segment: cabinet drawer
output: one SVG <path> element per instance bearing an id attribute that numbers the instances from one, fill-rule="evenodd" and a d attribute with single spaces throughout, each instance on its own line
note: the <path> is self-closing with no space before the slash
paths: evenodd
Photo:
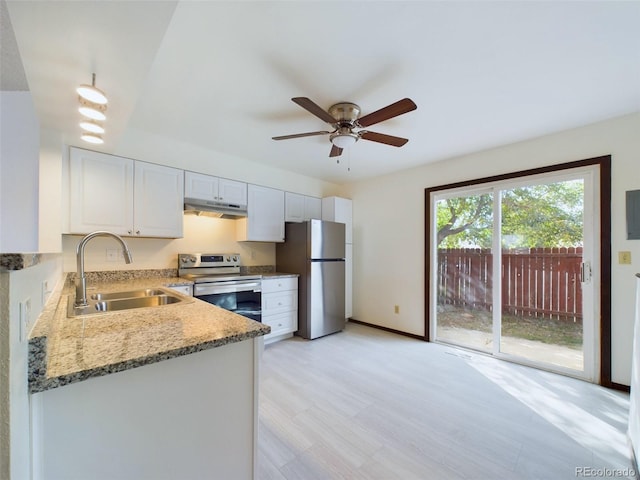
<path id="1" fill-rule="evenodd" d="M 281 314 L 265 316 L 262 317 L 262 323 L 269 325 L 271 328 L 271 333 L 266 336 L 267 337 L 278 335 L 280 334 L 293 332 L 297 330 L 297 311 L 294 311 Z"/>
<path id="2" fill-rule="evenodd" d="M 290 290 L 297 290 L 298 281 L 297 277 L 283 277 L 279 278 L 273 278 L 271 279 L 267 278 L 262 280 L 262 290 L 263 294 L 268 293 Z"/>
<path id="3" fill-rule="evenodd" d="M 298 299 L 297 290 L 288 290 L 288 291 L 269 293 L 265 294 L 263 291 L 262 298 L 262 314 L 267 315 L 285 312 L 293 310 L 297 310 Z"/>

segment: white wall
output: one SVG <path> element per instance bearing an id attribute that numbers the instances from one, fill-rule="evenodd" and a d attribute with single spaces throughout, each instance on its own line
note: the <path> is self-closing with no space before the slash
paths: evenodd
<path id="1" fill-rule="evenodd" d="M 24 336 L 32 327 L 48 299 L 43 298 L 42 283 L 46 281 L 50 292 L 62 278 L 62 260 L 60 255 L 51 255 L 41 263 L 23 270 L 0 273 L 0 352 L 0 363 L 2 374 L 0 378 L 0 478 L 20 480 L 30 478 L 30 407 L 27 381 L 28 363 L 28 343 Z M 27 326 L 24 330 L 20 324 L 20 302 L 24 303 L 28 298 L 30 300 L 31 308 Z"/>
<path id="2" fill-rule="evenodd" d="M 0 251 L 4 253 L 33 252 L 38 251 L 38 166 L 39 126 L 30 92 L 14 91 L 1 91 L 0 97 Z"/>
<path id="3" fill-rule="evenodd" d="M 612 381 L 629 386 L 630 380 L 634 300 L 634 272 L 639 271 L 640 259 L 640 241 L 626 241 L 625 191 L 640 188 L 640 114 L 636 113 L 587 126 L 514 144 L 451 159 L 342 187 L 341 195 L 353 199 L 354 239 L 354 319 L 419 335 L 424 335 L 424 189 L 434 186 L 610 154 L 612 158 L 612 287 Z M 617 252 L 623 250 L 632 251 L 632 265 L 617 265 Z M 393 307 L 400 304 L 400 314 L 393 314 Z"/>

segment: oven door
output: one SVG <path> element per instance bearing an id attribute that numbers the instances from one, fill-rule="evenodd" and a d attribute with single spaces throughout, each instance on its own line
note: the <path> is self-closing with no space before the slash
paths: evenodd
<path id="1" fill-rule="evenodd" d="M 231 281 L 204 283 L 194 285 L 194 297 L 251 319 L 260 322 L 261 320 L 261 280 L 233 280 Z"/>

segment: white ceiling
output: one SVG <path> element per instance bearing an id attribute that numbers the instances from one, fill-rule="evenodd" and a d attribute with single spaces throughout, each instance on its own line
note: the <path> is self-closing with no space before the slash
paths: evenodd
<path id="1" fill-rule="evenodd" d="M 567 129 L 640 110 L 640 1 L 539 2 L 331 1 L 6 1 L 26 75 L 42 125 L 60 132 L 67 143 L 80 144 L 75 87 L 97 73 L 97 84 L 110 98 L 104 151 L 115 151 L 124 134 L 141 131 L 334 182 L 343 183 Z M 297 96 L 307 96 L 324 108 L 343 100 L 359 104 L 364 115 L 407 96 L 419 106 L 417 110 L 370 127 L 374 131 L 411 139 L 401 148 L 361 140 L 340 158 L 341 164 L 328 157 L 330 146 L 328 135 L 273 142 L 272 136 L 330 129 L 328 125 L 289 100 Z"/>

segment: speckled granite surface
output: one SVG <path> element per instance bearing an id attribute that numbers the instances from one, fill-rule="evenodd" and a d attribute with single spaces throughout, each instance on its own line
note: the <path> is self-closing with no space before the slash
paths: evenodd
<path id="1" fill-rule="evenodd" d="M 275 266 L 271 265 L 263 265 L 259 266 L 240 266 L 240 272 L 242 275 L 257 274 L 264 274 L 271 273 L 275 272 Z"/>
<path id="2" fill-rule="evenodd" d="M 84 317 L 67 318 L 67 303 L 73 296 L 73 284 L 68 280 L 59 292 L 54 292 L 31 334 L 29 344 L 29 384 L 30 394 L 176 357 L 268 334 L 270 327 L 190 297 L 184 297 L 184 302 L 168 305 L 92 315 Z M 88 293 L 100 291 L 105 293 L 135 289 L 188 284 L 192 283 L 176 277 L 141 277 L 119 280 L 89 281 Z"/>
<path id="3" fill-rule="evenodd" d="M 38 264 L 47 259 L 52 257 L 58 254 L 25 253 L 27 254 L 19 253 L 14 254 L 10 253 L 0 254 L 0 270 L 21 270 Z"/>

